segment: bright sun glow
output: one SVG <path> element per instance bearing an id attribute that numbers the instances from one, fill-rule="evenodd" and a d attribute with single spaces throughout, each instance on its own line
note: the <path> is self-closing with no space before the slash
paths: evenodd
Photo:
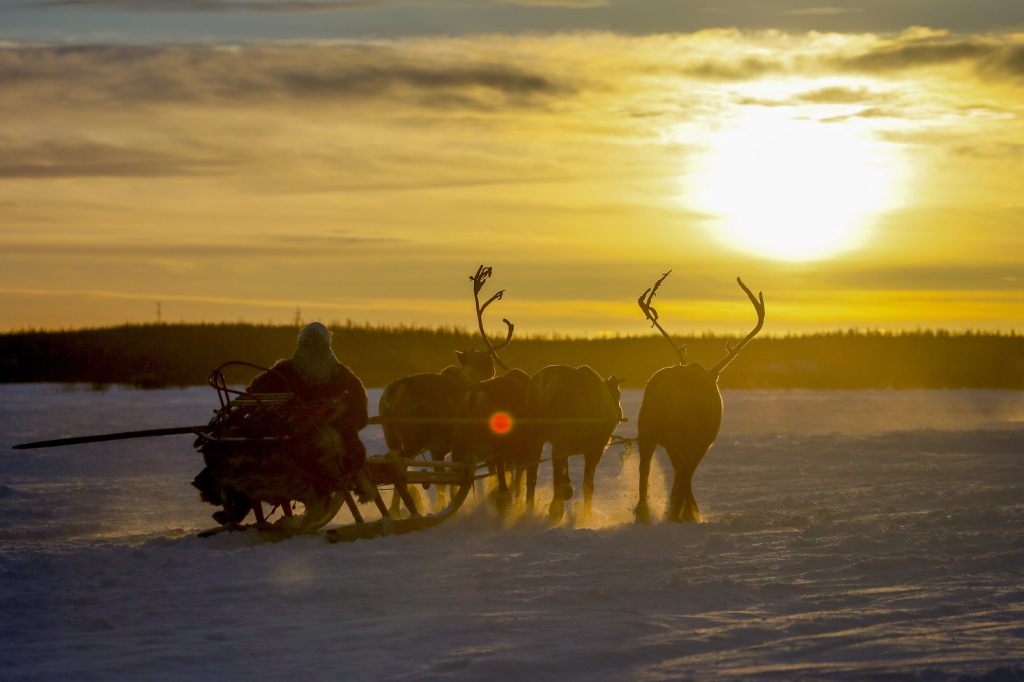
<path id="1" fill-rule="evenodd" d="M 823 122 L 806 118 L 793 118 L 793 111 L 757 109 L 747 112 L 709 140 L 709 152 L 702 166 L 689 178 L 691 195 L 698 208 L 716 217 L 712 225 L 716 235 L 732 247 L 773 259 L 795 261 L 822 259 L 853 247 L 861 242 L 873 217 L 893 206 L 900 174 L 900 160 L 864 128 L 848 122 Z"/>

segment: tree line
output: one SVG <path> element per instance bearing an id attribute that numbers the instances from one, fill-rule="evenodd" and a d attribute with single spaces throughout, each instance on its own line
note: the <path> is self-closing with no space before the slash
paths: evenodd
<path id="1" fill-rule="evenodd" d="M 852 331 L 756 338 L 722 378 L 722 388 L 1024 388 L 1024 337 L 1013 333 L 923 331 L 897 332 Z M 182 386 L 204 384 L 211 369 L 227 360 L 242 360 L 264 366 L 291 354 L 297 333 L 295 326 L 236 324 L 150 324 L 74 330 L 17 331 L 0 334 L 0 382 L 43 382 L 135 385 L 142 387 Z M 382 386 L 395 378 L 418 372 L 438 371 L 455 361 L 454 350 L 484 347 L 476 334 L 461 329 L 375 326 L 350 324 L 333 325 L 335 354 L 370 386 Z M 678 361 L 663 338 L 651 335 L 602 338 L 516 337 L 501 355 L 506 364 L 531 372 L 550 364 L 592 365 L 600 374 L 627 377 L 626 386 L 641 387 L 656 370 Z M 726 342 L 738 337 L 708 334 L 675 338 L 687 347 L 687 359 L 709 367 L 725 355 Z M 228 375 L 231 381 L 245 383 L 255 370 L 241 370 Z"/>

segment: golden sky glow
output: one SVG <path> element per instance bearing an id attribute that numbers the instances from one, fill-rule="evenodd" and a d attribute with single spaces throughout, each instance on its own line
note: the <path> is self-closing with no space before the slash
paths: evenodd
<path id="1" fill-rule="evenodd" d="M 870 223 L 895 206 L 906 173 L 899 150 L 892 145 L 875 141 L 869 132 L 852 125 L 838 125 L 810 116 L 799 106 L 796 115 L 782 107 L 748 107 L 734 120 L 726 122 L 722 130 L 708 136 L 706 160 L 684 178 L 684 196 L 716 219 L 709 221 L 709 230 L 730 246 L 761 256 L 782 260 L 822 260 L 862 244 Z"/>
<path id="2" fill-rule="evenodd" d="M 467 277 L 481 262 L 495 266 L 495 286 L 509 290 L 500 308 L 524 333 L 644 333 L 635 297 L 670 267 L 659 309 L 673 331 L 744 331 L 751 313 L 734 276 L 766 292 L 770 332 L 855 327 L 1020 329 L 1024 303 L 1024 34 L 1009 31 L 969 34 L 914 28 L 896 32 L 860 33 L 715 30 L 667 35 L 630 35 L 598 32 L 247 43 L 59 46 L 9 42 L 0 55 L 0 327 L 75 326 L 154 320 L 159 300 L 165 320 L 289 321 L 299 306 L 307 319 L 470 326 L 473 322 Z"/>

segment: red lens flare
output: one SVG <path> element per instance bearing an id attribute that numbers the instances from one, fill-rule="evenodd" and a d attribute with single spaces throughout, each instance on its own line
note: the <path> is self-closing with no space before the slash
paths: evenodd
<path id="1" fill-rule="evenodd" d="M 512 429 L 513 423 L 513 418 L 506 412 L 496 412 L 490 417 L 489 426 L 492 432 L 499 435 L 507 434 Z"/>

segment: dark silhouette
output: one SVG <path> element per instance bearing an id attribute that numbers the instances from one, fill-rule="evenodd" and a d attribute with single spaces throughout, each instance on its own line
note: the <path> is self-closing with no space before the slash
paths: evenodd
<path id="1" fill-rule="evenodd" d="M 368 412 L 366 391 L 360 379 L 346 366 L 338 361 L 333 351 L 330 331 L 321 322 L 307 324 L 300 332 L 295 350 L 291 358 L 280 360 L 271 367 L 271 371 L 262 373 L 253 379 L 247 388 L 250 393 L 293 392 L 300 400 L 315 401 L 336 397 L 341 398 L 343 409 L 336 422 L 346 453 L 360 461 L 365 460 L 366 448 L 357 435 L 368 424 Z"/>
<path id="2" fill-rule="evenodd" d="M 255 530 L 280 538 L 317 531 L 332 521 L 342 506 L 347 506 L 353 521 L 325 533 L 333 543 L 429 529 L 453 516 L 473 488 L 475 468 L 451 462 L 425 462 L 389 455 L 365 456 L 362 445 L 345 447 L 342 435 L 350 425 L 356 430 L 367 423 L 365 394 L 357 377 L 337 362 L 330 347 L 330 332 L 318 323 L 307 326 L 300 335 L 294 356 L 268 369 L 243 361 L 231 360 L 220 364 L 209 373 L 209 385 L 216 390 L 219 404 L 208 424 L 150 429 L 70 437 L 15 445 L 18 450 L 191 433 L 206 466 L 193 483 L 200 491 L 202 500 L 221 507 L 214 515 L 220 526 L 200 532 L 200 537 L 252 528 L 242 523 L 251 510 L 256 514 Z M 416 508 L 408 492 L 408 484 L 427 484 L 451 486 L 451 502 L 433 513 L 404 519 L 392 518 L 379 492 L 386 486 L 399 491 L 410 510 Z M 224 369 L 240 366 L 262 370 L 246 391 L 230 385 Z M 366 520 L 356 498 L 363 504 L 374 503 L 382 519 Z M 268 522 L 279 508 L 281 516 Z"/>
<path id="3" fill-rule="evenodd" d="M 529 427 L 531 449 L 525 462 L 527 507 L 532 510 L 538 467 L 544 444 L 550 442 L 552 446 L 553 497 L 549 507 L 549 520 L 558 524 L 564 513 L 564 501 L 572 498 L 574 493 L 568 470 L 568 456 L 581 453 L 585 458 L 583 518 L 588 518 L 591 512 L 595 472 L 612 433 L 622 418 L 619 387 L 623 381 L 612 376 L 604 381 L 590 366 L 572 367 L 565 365 L 551 365 L 540 370 L 530 379 L 528 390 L 528 416 L 537 421 Z"/>
<path id="4" fill-rule="evenodd" d="M 498 488 L 496 492 L 496 504 L 501 515 L 507 513 L 511 499 L 506 478 L 506 470 L 510 464 L 514 466 L 523 455 L 526 432 L 515 423 L 525 414 L 526 389 L 530 376 L 520 369 L 509 369 L 496 352 L 508 345 L 514 333 L 514 325 L 506 318 L 501 319 L 507 328 L 506 338 L 498 346 L 492 343 L 486 333 L 483 322 L 483 314 L 490 305 L 503 298 L 505 290 L 500 290 L 481 304 L 479 296 L 487 280 L 493 274 L 492 267 L 481 265 L 470 278 L 473 282 L 475 306 L 479 332 L 493 360 L 506 371 L 505 375 L 470 385 L 463 395 L 456 410 L 457 425 L 453 456 L 454 461 L 463 463 L 473 470 L 485 463 L 490 473 L 498 475 Z"/>
<path id="5" fill-rule="evenodd" d="M 331 418 L 309 425 L 316 433 L 295 434 L 306 440 L 306 447 L 295 450 L 272 448 L 268 453 L 257 447 L 256 456 L 267 461 L 274 456 L 283 456 L 285 460 L 300 458 L 301 462 L 280 461 L 275 469 L 302 469 L 311 490 L 306 496 L 306 502 L 325 499 L 333 489 L 345 488 L 348 471 L 362 468 L 367 452 L 357 433 L 368 423 L 366 392 L 360 380 L 334 356 L 331 346 L 331 333 L 321 323 L 311 323 L 301 330 L 292 358 L 277 361 L 270 369 L 254 378 L 246 390 L 252 394 L 290 394 L 306 404 L 333 403 Z M 291 515 L 290 499 L 280 498 L 274 491 L 275 483 L 253 484 L 253 480 L 266 478 L 266 462 L 245 464 L 230 450 L 212 447 L 204 449 L 205 467 L 192 483 L 200 490 L 201 499 L 224 508 L 213 515 L 220 524 L 240 524 L 251 509 L 260 524 L 265 523 L 260 500 L 282 505 L 286 515 Z M 256 491 L 261 487 L 269 491 L 264 494 Z"/>
<path id="6" fill-rule="evenodd" d="M 401 457 L 412 458 L 426 451 L 432 460 L 443 460 L 452 451 L 454 440 L 454 424 L 442 421 L 455 415 L 462 396 L 470 385 L 494 376 L 494 364 L 488 351 L 464 350 L 455 352 L 459 365 L 448 366 L 439 373 L 420 373 L 398 379 L 386 386 L 381 395 L 378 408 L 379 414 L 384 420 L 382 428 L 388 449 Z M 399 511 L 399 497 L 396 493 L 392 500 L 392 513 L 397 515 Z M 437 505 L 441 507 L 445 505 L 444 493 L 438 488 Z M 433 423 L 410 420 L 438 419 Z M 386 421 L 410 419 L 406 423 Z M 423 510 L 410 510 L 413 515 Z"/>
<path id="7" fill-rule="evenodd" d="M 658 444 L 663 446 L 673 466 L 674 478 L 667 515 L 669 521 L 700 521 L 700 514 L 692 489 L 693 474 L 718 435 L 721 422 L 723 405 L 718 383 L 719 375 L 762 328 L 765 315 L 763 293 L 756 298 L 738 277 L 737 282 L 747 295 L 754 307 L 758 317 L 756 326 L 738 343 L 727 343 L 727 356 L 709 370 L 696 363 L 685 363 L 685 349 L 676 345 L 658 322 L 658 314 L 652 305 L 653 298 L 669 271 L 639 297 L 638 304 L 645 315 L 671 343 L 680 360 L 679 364 L 661 369 L 651 377 L 645 388 L 638 419 L 638 444 L 640 459 L 639 484 L 639 499 L 635 512 L 637 521 L 647 523 L 650 519 L 647 492 L 651 460 Z"/>
<path id="8" fill-rule="evenodd" d="M 379 400 L 379 415 L 385 419 L 425 418 L 449 418 L 454 415 L 462 395 L 470 384 L 492 378 L 495 373 L 491 354 L 486 351 L 466 350 L 455 352 L 459 365 L 448 366 L 439 373 L 421 373 L 399 378 L 385 387 Z M 385 421 L 382 427 L 388 449 L 399 452 L 401 457 L 412 457 L 424 451 L 429 452 L 433 459 L 443 459 L 452 449 L 453 425 L 449 423 L 389 423 Z"/>
<path id="9" fill-rule="evenodd" d="M 474 284 L 474 302 L 480 333 L 487 347 L 487 351 L 465 350 L 456 352 L 458 366 L 450 366 L 438 373 L 419 373 L 397 379 L 385 387 L 379 402 L 379 415 L 385 420 L 382 427 L 388 448 L 402 457 L 414 457 L 425 450 L 433 460 L 442 460 L 452 451 L 455 432 L 454 424 L 450 421 L 457 413 L 461 399 L 470 385 L 490 379 L 495 375 L 494 362 L 501 363 L 496 351 L 506 346 L 511 340 L 514 329 L 512 322 L 504 320 L 509 332 L 504 342 L 495 347 L 487 337 L 483 325 L 483 313 L 491 303 L 502 298 L 505 290 L 499 291 L 481 306 L 479 295 L 493 269 L 481 265 L 471 279 Z M 397 495 L 393 502 L 393 510 L 397 513 Z M 437 423 L 425 423 L 426 419 L 438 419 Z M 440 491 L 438 503 L 442 503 Z"/>
<path id="10" fill-rule="evenodd" d="M 510 509 L 511 497 L 506 474 L 510 469 L 520 466 L 529 450 L 529 430 L 516 422 L 527 415 L 527 393 L 530 377 L 523 370 L 511 369 L 504 375 L 471 385 L 461 399 L 457 413 L 460 422 L 457 426 L 453 456 L 454 461 L 464 463 L 474 469 L 485 463 L 490 472 L 497 474 L 497 489 L 495 493 L 495 502 L 499 512 L 504 515 Z"/>

